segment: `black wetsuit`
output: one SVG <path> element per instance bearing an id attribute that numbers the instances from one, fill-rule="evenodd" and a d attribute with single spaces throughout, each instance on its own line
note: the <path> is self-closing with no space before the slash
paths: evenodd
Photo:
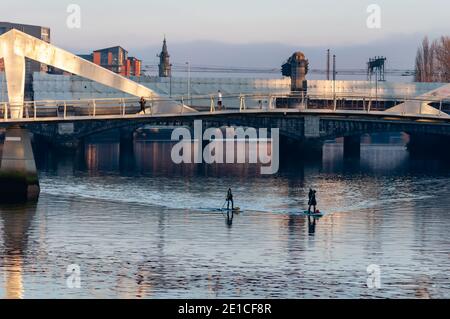
<path id="1" fill-rule="evenodd" d="M 226 201 L 227 199 L 227 210 L 231 209 L 229 207 L 231 201 L 232 208 L 234 211 L 234 205 L 233 196 L 231 190 L 228 190 L 227 196 Z"/>
<path id="2" fill-rule="evenodd" d="M 145 99 L 141 99 L 139 103 L 140 103 L 141 112 L 145 113 L 145 109 L 146 101 Z"/>
<path id="3" fill-rule="evenodd" d="M 310 191 L 309 196 L 309 200 L 308 204 L 309 206 L 308 210 L 308 214 L 311 213 L 311 207 L 315 208 L 314 209 L 313 213 L 317 212 L 316 211 L 317 202 L 316 197 L 316 191 Z"/>

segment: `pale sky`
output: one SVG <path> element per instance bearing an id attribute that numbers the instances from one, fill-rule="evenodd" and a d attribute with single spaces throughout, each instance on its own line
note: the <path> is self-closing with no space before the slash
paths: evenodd
<path id="1" fill-rule="evenodd" d="M 450 31 L 450 1 L 446 0 L 328 0 L 222 0 L 129 0 L 125 1 L 61 0 L 2 0 L 2 9 L 0 13 L 0 20 L 44 25 L 52 28 L 54 42 L 66 46 L 74 46 L 74 41 L 81 41 L 77 44 L 82 47 L 112 43 L 119 41 L 127 45 L 137 46 L 158 43 L 165 33 L 173 42 L 203 40 L 215 40 L 232 43 L 275 42 L 290 44 L 301 42 L 305 45 L 356 44 L 367 42 L 394 34 L 407 34 L 445 29 Z M 381 8 L 381 29 L 373 30 L 366 28 L 367 6 L 373 3 L 379 4 Z M 81 6 L 81 29 L 70 29 L 66 27 L 67 7 L 71 3 Z"/>
<path id="2" fill-rule="evenodd" d="M 2 0 L 2 9 L 0 13 L 0 21 L 42 25 L 51 27 L 53 43 L 68 50 L 88 53 L 95 49 L 116 45 L 121 45 L 131 51 L 142 52 L 143 48 L 160 45 L 163 35 L 167 36 L 170 44 L 179 44 L 200 41 L 216 41 L 236 45 L 269 44 L 280 44 L 296 47 L 326 47 L 359 46 L 393 38 L 429 35 L 436 36 L 450 33 L 450 0 L 307 0 L 152 0 L 104 1 L 82 0 Z M 366 22 L 369 15 L 366 11 L 368 6 L 373 3 L 378 4 L 381 8 L 381 29 L 367 29 Z M 66 11 L 69 4 L 78 4 L 81 9 L 81 29 L 69 29 L 65 23 L 69 15 Z"/>

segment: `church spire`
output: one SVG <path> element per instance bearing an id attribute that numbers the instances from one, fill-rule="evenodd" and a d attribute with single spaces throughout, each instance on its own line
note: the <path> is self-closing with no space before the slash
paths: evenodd
<path id="1" fill-rule="evenodd" d="M 168 54 L 167 43 L 166 38 L 164 35 L 163 45 L 162 52 Z"/>
<path id="2" fill-rule="evenodd" d="M 160 58 L 159 71 L 159 77 L 170 77 L 171 75 L 171 71 L 170 56 L 168 52 L 166 37 L 164 36 L 163 44 L 161 53 L 157 56 Z"/>

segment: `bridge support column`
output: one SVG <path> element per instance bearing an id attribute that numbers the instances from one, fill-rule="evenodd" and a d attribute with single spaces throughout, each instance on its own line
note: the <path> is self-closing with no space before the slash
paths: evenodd
<path id="1" fill-rule="evenodd" d="M 77 147 L 75 150 L 75 157 L 76 161 L 78 164 L 77 168 L 82 170 L 86 170 L 87 169 L 86 152 L 86 142 L 85 138 L 81 138 L 78 140 Z"/>
<path id="2" fill-rule="evenodd" d="M 124 129 L 120 129 L 120 148 L 125 150 L 126 149 L 130 148 L 133 149 L 134 141 L 134 130 L 123 128 Z"/>
<path id="3" fill-rule="evenodd" d="M 6 130 L 5 139 L 0 167 L 0 202 L 20 202 L 35 201 L 39 198 L 40 189 L 37 171 L 28 130 L 18 127 L 11 127 Z"/>
<path id="4" fill-rule="evenodd" d="M 323 154 L 323 141 L 319 139 L 315 138 L 308 138 L 310 139 L 305 139 L 301 144 L 301 149 L 300 151 L 302 152 L 305 159 L 320 160 L 322 160 Z"/>
<path id="5" fill-rule="evenodd" d="M 284 138 L 280 140 L 280 151 L 284 156 L 283 157 L 295 158 L 299 160 L 322 160 L 323 152 L 323 141 L 318 138 L 307 138 L 300 140 L 293 140 L 288 138 Z"/>
<path id="6" fill-rule="evenodd" d="M 348 136 L 344 137 L 344 158 L 359 158 L 360 156 L 360 142 L 361 138 L 358 134 L 358 136 Z"/>
<path id="7" fill-rule="evenodd" d="M 121 170 L 130 170 L 135 166 L 134 157 L 134 131 L 129 129 L 120 129 L 120 144 L 119 165 Z"/>
<path id="8" fill-rule="evenodd" d="M 410 134 L 410 140 L 407 146 L 409 152 L 412 157 L 419 158 L 450 158 L 450 150 L 445 146 L 450 144 L 450 136 L 437 135 L 433 134 L 418 133 L 416 134 Z"/>

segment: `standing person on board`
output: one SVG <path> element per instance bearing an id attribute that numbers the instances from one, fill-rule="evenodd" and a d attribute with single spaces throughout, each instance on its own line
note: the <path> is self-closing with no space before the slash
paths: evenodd
<path id="1" fill-rule="evenodd" d="M 227 204 L 227 210 L 229 210 L 230 208 L 230 201 L 231 203 L 231 208 L 233 211 L 234 209 L 234 205 L 233 196 L 231 188 L 229 188 L 227 194 L 226 198 Z"/>
<path id="2" fill-rule="evenodd" d="M 144 115 L 146 113 L 145 104 L 146 106 L 146 101 L 144 97 L 141 97 L 140 102 L 139 100 L 140 108 L 140 112 L 143 112 Z"/>
<path id="3" fill-rule="evenodd" d="M 316 190 L 314 190 L 310 189 L 309 194 L 309 196 L 308 206 L 309 204 L 308 213 L 309 215 L 311 212 L 311 207 L 313 207 L 313 213 L 316 213 L 317 200 L 316 199 Z"/>
<path id="4" fill-rule="evenodd" d="M 222 110 L 223 103 L 221 90 L 218 90 L 218 109 L 221 110 Z"/>

